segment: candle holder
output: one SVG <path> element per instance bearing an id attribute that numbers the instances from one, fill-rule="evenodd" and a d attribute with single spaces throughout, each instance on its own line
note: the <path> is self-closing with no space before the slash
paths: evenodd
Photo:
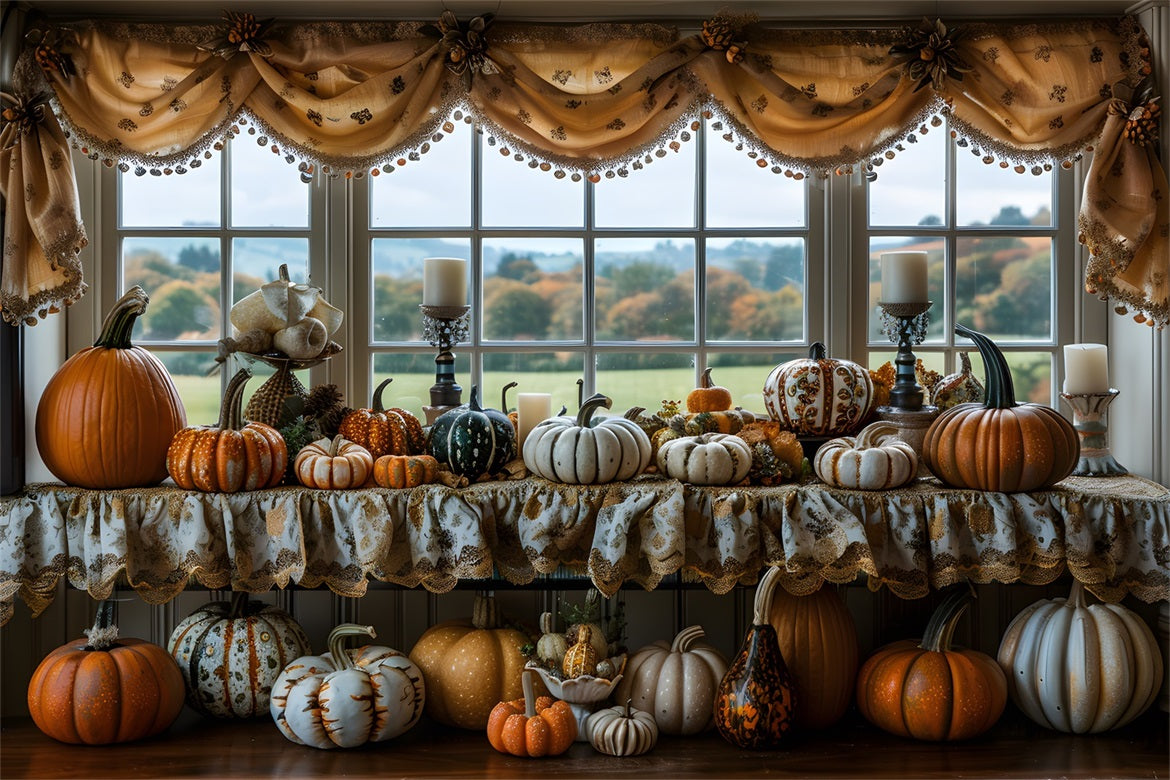
<path id="1" fill-rule="evenodd" d="M 902 410 L 915 411 L 923 408 L 925 396 L 924 388 L 917 383 L 915 370 L 916 358 L 911 347 L 923 342 L 930 321 L 929 311 L 932 301 L 903 303 L 877 303 L 881 307 L 883 331 L 891 341 L 897 343 L 898 350 L 895 362 L 895 382 L 890 392 L 889 406 Z"/>
<path id="2" fill-rule="evenodd" d="M 1073 411 L 1073 425 L 1080 439 L 1080 454 L 1076 468 L 1072 473 L 1077 476 L 1110 476 L 1127 474 L 1128 470 L 1114 459 L 1108 444 L 1107 409 L 1120 391 L 1112 389 L 1102 393 L 1069 394 L 1061 392 L 1060 396 Z"/>
<path id="3" fill-rule="evenodd" d="M 425 339 L 439 350 L 435 359 L 436 369 L 436 380 L 429 390 L 431 406 L 424 408 L 428 425 L 444 412 L 462 403 L 461 396 L 462 389 L 455 379 L 455 357 L 451 350 L 454 345 L 469 338 L 469 306 L 438 306 L 423 304 L 419 307 L 422 312 L 423 334 Z"/>

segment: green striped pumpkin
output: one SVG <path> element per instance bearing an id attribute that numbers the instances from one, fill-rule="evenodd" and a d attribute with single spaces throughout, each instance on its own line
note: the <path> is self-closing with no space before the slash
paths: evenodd
<path id="1" fill-rule="evenodd" d="M 287 612 L 259 601 L 249 601 L 246 593 L 236 592 L 230 602 L 222 601 L 211 602 L 196 610 L 177 625 L 168 642 L 168 650 L 178 663 L 185 680 L 188 704 L 203 714 L 221 718 L 249 718 L 268 714 L 271 688 L 280 673 L 292 660 L 311 653 L 310 644 L 303 630 Z"/>
<path id="2" fill-rule="evenodd" d="M 516 456 L 516 432 L 507 416 L 498 410 L 480 408 L 477 385 L 471 387 L 469 405 L 455 408 L 439 416 L 432 425 L 427 445 L 427 452 L 455 473 L 473 481 L 482 475 L 495 473 Z"/>

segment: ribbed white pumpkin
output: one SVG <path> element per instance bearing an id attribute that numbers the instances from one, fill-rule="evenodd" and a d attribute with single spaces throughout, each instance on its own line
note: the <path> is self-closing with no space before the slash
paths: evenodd
<path id="1" fill-rule="evenodd" d="M 659 472 L 679 481 L 697 485 L 726 485 L 738 483 L 746 477 L 752 464 L 752 454 L 746 442 L 737 436 L 729 434 L 710 433 L 697 436 L 682 437 L 669 440 L 661 444 L 656 455 L 656 461 Z"/>
<path id="2" fill-rule="evenodd" d="M 622 417 L 611 417 L 591 424 L 592 413 L 599 407 L 611 408 L 612 400 L 597 393 L 582 404 L 576 417 L 558 416 L 540 422 L 528 433 L 522 453 L 525 466 L 532 472 L 551 481 L 572 484 L 598 484 L 630 479 L 640 473 L 650 464 L 651 444 L 648 436 L 636 422 Z"/>
<path id="3" fill-rule="evenodd" d="M 715 693 L 729 665 L 720 651 L 700 640 L 705 636 L 702 627 L 696 625 L 683 629 L 670 645 L 661 639 L 636 651 L 628 660 L 623 677 L 613 693 L 617 701 L 631 700 L 634 707 L 652 714 L 662 734 L 687 735 L 701 732 L 713 726 Z"/>
<path id="4" fill-rule="evenodd" d="M 918 458 L 912 447 L 898 437 L 898 428 L 892 423 L 882 421 L 870 424 L 855 437 L 839 437 L 826 442 L 818 449 L 814 462 L 814 469 L 818 477 L 827 484 L 850 489 L 871 490 L 891 489 L 907 483 L 917 474 Z"/>
<path id="5" fill-rule="evenodd" d="M 1043 726 L 1068 733 L 1099 733 L 1124 726 L 1146 710 L 1157 697 L 1163 674 L 1161 652 L 1152 631 L 1139 616 L 1121 605 L 1104 603 L 1086 606 L 1083 584 L 1075 582 L 1068 599 L 1041 600 L 1031 605 L 1016 616 L 1006 630 L 998 652 L 998 662 L 1006 674 L 1011 698 L 1030 719 Z"/>
<path id="6" fill-rule="evenodd" d="M 602 709 L 589 716 L 585 727 L 588 740 L 595 750 L 608 755 L 617 756 L 632 756 L 644 754 L 655 746 L 658 736 L 658 726 L 650 713 L 630 707 L 632 703 L 627 698 L 626 705 Z"/>
<path id="7" fill-rule="evenodd" d="M 764 403 L 769 416 L 787 429 L 806 436 L 833 436 L 849 434 L 857 429 L 874 404 L 874 386 L 867 369 L 849 360 L 826 358 L 826 347 L 818 341 L 811 346 L 808 357 L 786 362 L 775 367 L 766 379 L 763 391 Z"/>
<path id="8" fill-rule="evenodd" d="M 367 449 L 340 436 L 335 436 L 332 440 L 323 438 L 311 443 L 300 450 L 295 457 L 294 468 L 298 481 L 308 487 L 324 489 L 346 489 L 363 487 L 372 473 L 374 464 L 372 456 Z"/>
<path id="9" fill-rule="evenodd" d="M 329 652 L 322 656 L 299 657 L 283 669 L 273 686 L 270 713 L 283 734 L 293 742 L 319 748 L 352 747 L 393 738 L 412 728 L 422 716 L 425 699 L 425 685 L 421 671 L 406 655 L 387 647 L 370 645 L 353 650 L 344 649 L 344 641 L 351 636 L 375 638 L 373 626 L 342 624 L 333 629 L 328 638 Z"/>
<path id="10" fill-rule="evenodd" d="M 246 593 L 236 592 L 230 602 L 223 601 L 211 602 L 196 610 L 176 626 L 168 642 L 168 650 L 178 663 L 186 682 L 188 703 L 202 713 L 223 718 L 259 716 L 268 710 L 271 687 L 284 666 L 293 659 L 311 652 L 310 644 L 303 630 L 288 612 L 262 602 L 249 600 Z"/>

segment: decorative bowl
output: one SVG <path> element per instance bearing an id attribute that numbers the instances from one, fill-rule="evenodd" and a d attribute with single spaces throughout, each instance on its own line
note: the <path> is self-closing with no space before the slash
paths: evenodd
<path id="1" fill-rule="evenodd" d="M 585 724 L 590 715 L 598 708 L 600 704 L 608 699 L 615 686 L 620 682 L 627 657 L 623 654 L 611 659 L 619 671 L 612 680 L 588 675 L 584 675 L 576 678 L 562 679 L 555 676 L 537 662 L 529 662 L 526 668 L 534 669 L 553 696 L 568 703 L 577 721 L 577 734 L 576 741 L 587 741 Z"/>

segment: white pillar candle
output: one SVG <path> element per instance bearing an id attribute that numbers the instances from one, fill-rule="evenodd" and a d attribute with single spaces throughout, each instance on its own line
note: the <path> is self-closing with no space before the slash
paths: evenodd
<path id="1" fill-rule="evenodd" d="M 423 260 L 423 304 L 434 306 L 464 306 L 467 302 L 467 261 L 459 258 L 430 257 Z"/>
<path id="2" fill-rule="evenodd" d="M 538 423 L 551 417 L 551 394 L 545 393 L 518 393 L 517 441 L 518 447 L 522 449 L 525 440 L 530 432 Z"/>
<path id="3" fill-rule="evenodd" d="M 889 303 L 923 303 L 928 301 L 927 264 L 927 253 L 922 251 L 911 251 L 907 252 L 889 252 L 880 254 L 881 276 L 881 293 L 880 302 Z"/>
<path id="4" fill-rule="evenodd" d="M 1098 393 L 1107 393 L 1110 388 L 1108 373 L 1108 358 L 1106 345 L 1087 343 L 1064 345 L 1065 371 L 1064 392 L 1071 395 Z"/>

